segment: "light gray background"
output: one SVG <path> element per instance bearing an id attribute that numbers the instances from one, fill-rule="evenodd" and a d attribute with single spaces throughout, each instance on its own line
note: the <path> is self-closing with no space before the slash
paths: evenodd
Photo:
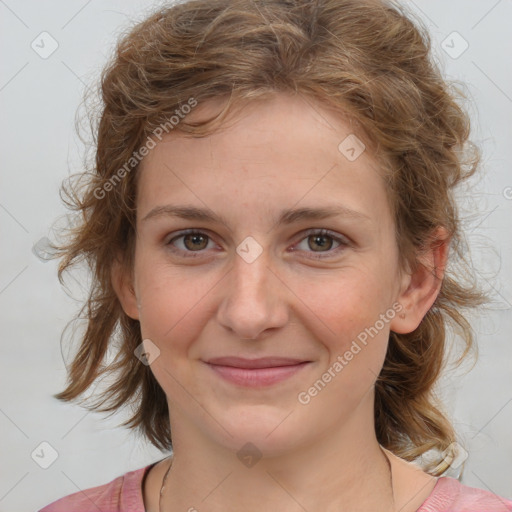
<path id="1" fill-rule="evenodd" d="M 0 0 L 0 33 L 3 57 L 0 65 L 1 159 L 0 219 L 2 247 L 0 266 L 0 305 L 2 336 L 0 419 L 1 437 L 0 511 L 33 511 L 64 495 L 108 482 L 118 476 L 166 456 L 117 426 L 125 416 L 118 415 L 106 420 L 75 405 L 63 404 L 50 396 L 64 388 L 65 372 L 60 343 L 61 332 L 79 307 L 58 284 L 55 261 L 43 263 L 32 252 L 33 244 L 47 235 L 54 220 L 66 212 L 57 193 L 63 177 L 80 169 L 82 150 L 74 128 L 75 113 L 81 101 L 84 85 L 94 83 L 120 31 L 142 17 L 157 3 L 139 0 L 70 1 Z M 505 0 L 451 0 L 405 2 L 431 30 L 436 55 L 448 79 L 465 82 L 473 124 L 473 140 L 484 149 L 483 174 L 474 184 L 472 201 L 464 203 L 467 215 L 479 214 L 471 219 L 469 241 L 473 247 L 475 273 L 494 290 L 496 303 L 473 320 L 481 356 L 475 368 L 466 376 L 462 368 L 445 376 L 438 389 L 454 421 L 461 441 L 469 452 L 462 483 L 512 498 L 512 314 L 512 288 L 510 262 L 512 255 L 512 145 L 510 140 L 512 116 L 512 37 L 510 29 L 512 2 Z M 43 440 L 51 444 L 59 456 L 48 469 L 42 469 L 30 456 Z M 49 32 L 59 45 L 54 53 L 44 60 L 30 46 L 43 30 Z M 457 31 L 470 46 L 457 58 L 465 42 L 452 32 Z M 451 46 L 452 57 L 442 47 Z"/>

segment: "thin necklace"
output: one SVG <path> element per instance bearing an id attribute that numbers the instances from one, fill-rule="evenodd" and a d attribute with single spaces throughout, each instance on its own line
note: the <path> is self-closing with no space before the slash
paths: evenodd
<path id="1" fill-rule="evenodd" d="M 163 494 L 165 489 L 165 485 L 167 480 L 168 475 L 172 466 L 172 458 L 168 469 L 167 470 L 163 479 L 163 482 L 160 490 L 159 503 L 159 512 L 163 511 L 162 510 L 162 504 Z"/>
<path id="2" fill-rule="evenodd" d="M 395 501 L 394 497 L 393 478 L 391 464 L 387 455 L 384 451 L 380 445 L 378 445 L 385 458 L 389 470 L 390 478 L 390 483 L 391 491 L 393 502 L 393 512 L 395 511 Z M 160 491 L 159 502 L 159 512 L 162 512 L 162 506 L 163 494 L 165 489 L 165 485 L 172 465 L 172 459 L 171 463 L 164 476 L 162 484 Z"/>

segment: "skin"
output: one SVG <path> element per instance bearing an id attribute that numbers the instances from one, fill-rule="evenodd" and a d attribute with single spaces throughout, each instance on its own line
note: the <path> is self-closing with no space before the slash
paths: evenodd
<path id="1" fill-rule="evenodd" d="M 414 331 L 439 293 L 448 251 L 446 232 L 439 227 L 431 247 L 421 256 L 422 265 L 413 275 L 401 270 L 386 187 L 369 150 L 350 162 L 337 147 L 355 129 L 321 104 L 280 92 L 272 99 L 250 105 L 214 135 L 196 139 L 172 131 L 147 155 L 140 170 L 137 203 L 137 234 L 134 269 L 125 269 L 119 261 L 114 267 L 112 281 L 125 313 L 141 322 L 142 339 L 149 339 L 161 352 L 149 367 L 168 397 L 174 453 L 163 502 L 165 510 L 236 511 L 320 511 L 393 510 L 389 470 L 374 431 L 374 385 L 384 362 L 390 330 L 401 333 Z M 203 362 L 210 358 L 231 355 L 250 358 L 269 356 L 297 357 L 312 362 L 289 379 L 262 389 L 243 388 L 223 380 Z M 386 451 L 393 468 L 394 510 L 416 511 L 431 492 L 437 479 Z M 395 314 L 307 405 L 298 402 L 298 393 L 306 391 L 349 349 L 354 339 L 399 303 L 406 318 Z M 274 223 L 282 209 L 341 204 L 366 216 L 363 220 L 340 215 L 324 220 L 302 220 L 286 226 Z M 205 207 L 228 220 L 226 224 L 161 215 L 143 220 L 154 207 L 172 204 Z M 171 459 L 165 459 L 151 470 L 143 487 L 147 511 L 158 511 L 160 484 Z M 255 239 L 263 252 L 250 264 L 235 251 L 248 235 Z M 236 456 L 246 442 L 252 442 L 263 456 L 253 467 L 245 467 Z M 217 112 L 224 104 L 216 100 L 198 105 L 186 119 L 198 120 Z M 313 229 L 328 229 L 347 242 L 346 246 L 327 236 L 323 247 L 316 236 L 304 232 Z M 205 238 L 180 237 L 181 229 L 199 229 Z"/>

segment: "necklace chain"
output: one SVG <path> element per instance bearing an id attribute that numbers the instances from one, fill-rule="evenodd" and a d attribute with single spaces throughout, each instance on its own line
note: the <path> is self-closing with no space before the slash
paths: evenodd
<path id="1" fill-rule="evenodd" d="M 378 445 L 385 458 L 389 470 L 390 478 L 390 483 L 391 491 L 393 502 L 393 512 L 395 511 L 394 493 L 393 482 L 393 478 L 391 464 L 388 457 L 380 445 Z M 162 503 L 166 482 L 172 466 L 172 459 L 171 463 L 164 476 L 162 484 L 160 491 L 159 502 L 159 512 L 162 512 Z"/>

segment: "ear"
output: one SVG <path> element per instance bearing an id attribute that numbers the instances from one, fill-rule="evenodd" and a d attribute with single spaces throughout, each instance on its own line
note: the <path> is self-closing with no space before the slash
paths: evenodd
<path id="1" fill-rule="evenodd" d="M 447 231 L 444 227 L 438 227 L 430 238 L 425 248 L 418 257 L 419 263 L 413 272 L 404 276 L 400 293 L 397 300 L 404 308 L 394 317 L 390 325 L 390 330 L 400 334 L 410 333 L 416 329 L 436 299 L 440 291 L 448 258 L 450 238 Z"/>
<path id="2" fill-rule="evenodd" d="M 125 313 L 132 319 L 139 320 L 139 308 L 138 308 L 136 295 L 133 284 L 133 277 L 132 273 L 128 271 L 119 258 L 115 257 L 112 267 L 111 274 L 111 282 L 117 296 Z"/>

